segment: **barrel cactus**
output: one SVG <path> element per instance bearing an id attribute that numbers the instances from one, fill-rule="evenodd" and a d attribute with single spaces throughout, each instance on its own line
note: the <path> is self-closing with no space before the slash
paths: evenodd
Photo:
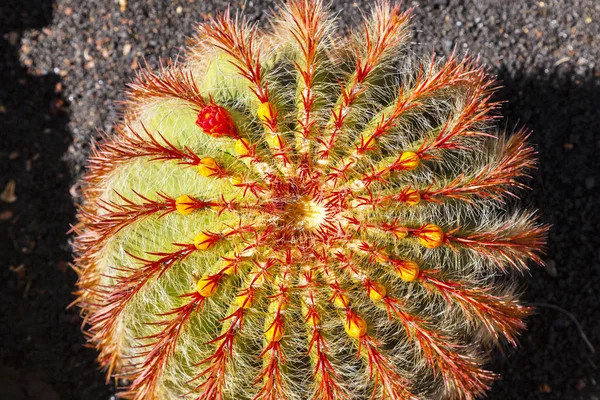
<path id="1" fill-rule="evenodd" d="M 90 344 L 99 350 L 99 364 L 120 384 L 122 397 L 136 399 L 472 399 L 484 395 L 497 375 L 483 368 L 495 347 L 515 343 L 530 309 L 520 304 L 516 278 L 540 259 L 547 228 L 514 201 L 536 159 L 524 131 L 504 136 L 494 125 L 498 103 L 490 99 L 498 85 L 474 59 L 460 56 L 416 58 L 408 47 L 410 13 L 386 2 L 377 3 L 361 28 L 341 36 L 335 21 L 320 0 L 292 0 L 275 11 L 268 32 L 227 11 L 201 24 L 184 63 L 166 63 L 156 72 L 144 69 L 131 85 L 123 116 L 114 134 L 95 145 L 82 186 L 84 200 L 79 210 L 75 242 L 78 297 Z"/>

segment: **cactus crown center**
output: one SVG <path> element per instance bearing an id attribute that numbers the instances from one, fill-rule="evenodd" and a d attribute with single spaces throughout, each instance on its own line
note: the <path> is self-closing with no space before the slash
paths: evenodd
<path id="1" fill-rule="evenodd" d="M 327 216 L 327 212 L 325 207 L 316 199 L 309 196 L 303 196 L 296 199 L 293 199 L 285 208 L 281 218 L 284 223 L 290 223 L 301 229 L 305 229 L 311 231 L 321 227 Z"/>
<path id="2" fill-rule="evenodd" d="M 288 181 L 284 183 L 280 181 L 272 200 L 267 207 L 271 208 L 270 213 L 274 218 L 274 224 L 278 233 L 275 235 L 281 239 L 288 239 L 311 236 L 319 236 L 318 232 L 324 230 L 327 226 L 331 224 L 332 218 L 340 219 L 338 215 L 340 211 L 327 200 L 327 194 L 309 184 L 299 182 L 292 178 Z"/>

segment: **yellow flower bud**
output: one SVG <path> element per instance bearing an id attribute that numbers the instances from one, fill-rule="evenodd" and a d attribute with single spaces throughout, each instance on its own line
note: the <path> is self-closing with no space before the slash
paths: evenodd
<path id="1" fill-rule="evenodd" d="M 416 205 L 420 203 L 421 199 L 420 193 L 417 190 L 409 188 L 405 193 L 406 198 L 404 202 L 408 205 Z"/>
<path id="2" fill-rule="evenodd" d="M 352 315 L 351 317 L 347 317 L 346 321 L 344 325 L 346 333 L 351 337 L 355 338 L 359 338 L 365 335 L 367 331 L 367 323 L 360 317 L 356 315 Z"/>
<path id="3" fill-rule="evenodd" d="M 419 275 L 420 270 L 419 266 L 416 262 L 409 260 L 403 260 L 396 263 L 396 270 L 400 279 L 406 282 L 410 282 L 415 280 Z"/>
<path id="4" fill-rule="evenodd" d="M 235 266 L 232 264 L 228 264 L 225 269 L 222 269 L 222 273 L 225 275 L 230 276 L 234 274 L 235 272 Z"/>
<path id="5" fill-rule="evenodd" d="M 251 281 L 253 286 L 258 287 L 262 286 L 265 282 L 265 274 L 261 272 L 255 271 L 250 273 L 250 283 Z"/>
<path id="6" fill-rule="evenodd" d="M 409 170 L 413 170 L 418 167 L 420 163 L 420 159 L 418 155 L 414 152 L 410 151 L 407 151 L 402 153 L 397 163 L 396 169 Z"/>
<path id="7" fill-rule="evenodd" d="M 243 183 L 243 181 L 244 181 L 242 176 L 235 174 L 237 175 L 232 175 L 229 179 L 232 184 L 235 185 L 239 185 Z"/>
<path id="8" fill-rule="evenodd" d="M 417 236 L 419 241 L 424 247 L 429 248 L 436 248 L 440 246 L 443 242 L 445 236 L 443 230 L 439 226 L 432 224 L 427 224 L 418 231 Z"/>
<path id="9" fill-rule="evenodd" d="M 248 293 L 243 293 L 245 294 L 239 294 L 236 298 L 236 304 L 240 307 L 246 309 L 251 307 L 253 302 L 253 301 L 252 297 L 251 299 Z"/>
<path id="10" fill-rule="evenodd" d="M 307 320 L 307 324 L 311 326 L 318 325 L 320 324 L 320 318 L 316 313 L 312 313 L 308 316 Z"/>
<path id="11" fill-rule="evenodd" d="M 176 208 L 176 209 L 179 213 L 183 215 L 187 215 L 191 214 L 194 210 L 193 203 L 194 205 L 194 201 L 190 196 L 186 195 L 182 195 L 177 198 L 175 202 Z"/>
<path id="12" fill-rule="evenodd" d="M 265 336 L 268 342 L 279 342 L 283 337 L 283 324 L 280 322 L 276 322 L 272 323 L 269 323 L 267 328 L 265 331 Z"/>
<path id="13" fill-rule="evenodd" d="M 219 167 L 217 163 L 214 158 L 208 157 L 206 157 L 201 159 L 199 164 L 197 166 L 198 171 L 201 175 L 205 177 L 209 177 L 215 174 Z"/>
<path id="14" fill-rule="evenodd" d="M 203 232 L 200 232 L 194 239 L 194 244 L 197 250 L 206 250 L 210 248 L 214 243 L 214 237 Z"/>
<path id="15" fill-rule="evenodd" d="M 248 139 L 244 138 L 239 138 L 235 143 L 234 148 L 236 152 L 240 155 L 244 156 L 250 154 L 250 143 Z"/>
<path id="16" fill-rule="evenodd" d="M 340 308 L 344 308 L 350 305 L 350 298 L 346 294 L 342 294 L 340 293 L 335 295 L 334 302 L 335 305 Z"/>
<path id="17" fill-rule="evenodd" d="M 376 251 L 374 254 L 375 259 L 380 263 L 384 263 L 388 261 L 389 259 L 388 253 L 383 250 L 378 250 L 380 251 Z"/>
<path id="18" fill-rule="evenodd" d="M 265 102 L 260 104 L 258 108 L 257 113 L 258 118 L 262 121 L 267 121 L 273 117 L 275 111 L 275 107 L 269 102 Z"/>
<path id="19" fill-rule="evenodd" d="M 408 232 L 406 229 L 402 228 L 397 228 L 399 229 L 394 229 L 393 232 L 394 236 L 398 239 L 403 239 L 407 237 L 408 236 Z"/>
<path id="20" fill-rule="evenodd" d="M 387 292 L 385 286 L 382 284 L 374 281 L 372 282 L 371 282 L 368 288 L 369 297 L 373 300 L 375 301 L 383 299 L 386 296 Z"/>
<path id="21" fill-rule="evenodd" d="M 280 143 L 280 136 L 276 134 L 268 134 L 266 137 L 267 144 L 272 148 L 278 149 L 282 147 L 283 147 L 283 138 L 281 138 L 281 146 Z"/>
<path id="22" fill-rule="evenodd" d="M 365 150 L 372 150 L 377 147 L 376 146 L 376 142 L 374 137 L 370 135 L 368 136 L 363 135 L 365 134 L 361 134 L 361 143 L 364 147 L 365 145 Z"/>
<path id="23" fill-rule="evenodd" d="M 216 292 L 218 288 L 218 281 L 217 281 L 206 276 L 203 276 L 197 283 L 197 290 L 199 294 L 205 297 L 209 297 L 213 296 Z"/>
<path id="24" fill-rule="evenodd" d="M 280 304 L 279 300 L 275 300 L 277 301 L 272 301 L 269 305 L 268 309 L 269 313 L 274 314 L 277 312 L 278 308 L 281 310 L 279 311 L 284 311 L 288 308 L 288 304 L 285 302 L 281 303 L 281 307 L 279 307 L 279 303 Z"/>

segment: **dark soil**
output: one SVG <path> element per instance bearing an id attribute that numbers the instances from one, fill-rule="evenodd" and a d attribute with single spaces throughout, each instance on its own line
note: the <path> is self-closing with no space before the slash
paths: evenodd
<path id="1" fill-rule="evenodd" d="M 110 132 L 118 113 L 118 100 L 122 99 L 122 89 L 145 59 L 154 67 L 160 58 L 181 55 L 187 37 L 193 34 L 195 21 L 226 7 L 226 2 L 202 0 L 130 0 L 124 13 L 114 0 L 0 0 L 0 192 L 14 180 L 16 201 L 0 203 L 0 400 L 108 400 L 113 392 L 94 363 L 95 351 L 84 348 L 77 309 L 67 309 L 77 275 L 67 266 L 71 259 L 68 230 L 75 217 L 76 188 L 96 127 Z M 454 48 L 478 55 L 505 84 L 497 98 L 509 101 L 503 106 L 504 124 L 509 130 L 525 125 L 533 130 L 531 141 L 537 145 L 541 165 L 531 182 L 534 191 L 523 200 L 539 210 L 543 220 L 553 225 L 548 243 L 547 267 L 534 269 L 526 278 L 526 301 L 539 305 L 517 350 L 507 349 L 491 367 L 504 377 L 494 385 L 489 399 L 554 399 L 585 400 L 600 399 L 599 353 L 593 354 L 571 318 L 562 309 L 571 313 L 594 346 L 600 351 L 600 76 L 600 2 L 593 0 L 512 1 L 508 0 L 430 0 L 405 3 L 418 6 L 414 17 L 415 39 L 425 56 L 432 50 L 446 55 Z M 332 1 L 347 26 L 356 23 L 367 2 Z M 246 1 L 245 12 L 252 19 L 262 19 L 271 1 Z"/>

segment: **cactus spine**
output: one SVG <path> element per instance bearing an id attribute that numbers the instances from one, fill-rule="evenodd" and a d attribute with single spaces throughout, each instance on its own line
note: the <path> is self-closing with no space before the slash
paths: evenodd
<path id="1" fill-rule="evenodd" d="M 347 38 L 337 36 L 335 22 L 320 0 L 292 0 L 275 14 L 272 29 L 266 33 L 226 12 L 201 24 L 185 63 L 142 72 L 131 86 L 127 109 L 114 137 L 106 138 L 94 149 L 83 185 L 85 200 L 79 211 L 76 242 L 79 304 L 88 327 L 89 340 L 99 351 L 99 364 L 122 383 L 121 397 L 136 399 L 473 399 L 484 394 L 497 376 L 483 368 L 492 347 L 506 341 L 514 345 L 530 309 L 519 304 L 514 278 L 531 262 L 539 263 L 547 228 L 537 222 L 532 212 L 520 210 L 512 200 L 536 160 L 523 131 L 506 138 L 494 129 L 494 81 L 470 58 L 415 60 L 407 48 L 410 13 L 383 1 L 375 6 L 363 29 Z"/>

